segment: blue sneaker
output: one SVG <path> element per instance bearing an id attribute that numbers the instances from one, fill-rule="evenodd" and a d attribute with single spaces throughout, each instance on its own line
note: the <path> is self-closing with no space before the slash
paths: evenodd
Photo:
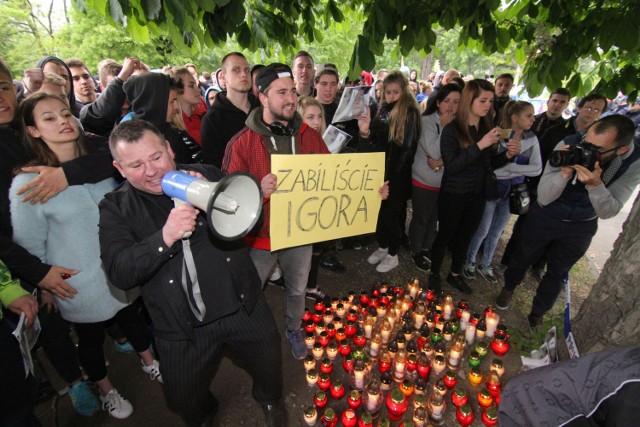
<path id="1" fill-rule="evenodd" d="M 101 406 L 96 395 L 92 393 L 85 381 L 80 381 L 69 387 L 68 393 L 71 399 L 73 407 L 77 413 L 83 416 L 89 417 L 100 410 Z"/>
<path id="2" fill-rule="evenodd" d="M 301 360 L 305 358 L 307 354 L 307 348 L 305 342 L 303 338 L 300 330 L 287 331 L 286 335 L 292 347 L 292 353 L 295 359 Z"/>
<path id="3" fill-rule="evenodd" d="M 122 353 L 134 353 L 136 349 L 134 349 L 129 341 L 125 341 L 124 343 L 119 343 L 118 341 L 114 341 L 115 348 L 117 352 Z"/>

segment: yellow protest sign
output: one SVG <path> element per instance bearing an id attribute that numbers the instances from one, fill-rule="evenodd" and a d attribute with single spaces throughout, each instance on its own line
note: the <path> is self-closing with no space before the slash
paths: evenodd
<path id="1" fill-rule="evenodd" d="M 323 241 L 375 232 L 381 200 L 379 191 L 384 179 L 384 153 L 357 153 L 353 154 L 288 155 L 271 155 L 272 172 L 277 175 L 277 189 L 271 197 L 271 215 L 270 228 L 271 250 L 275 250 Z"/>

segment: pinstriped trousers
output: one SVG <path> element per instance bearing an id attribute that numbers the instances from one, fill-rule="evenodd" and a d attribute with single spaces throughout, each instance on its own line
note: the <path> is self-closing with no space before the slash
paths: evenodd
<path id="1" fill-rule="evenodd" d="M 262 293 L 251 316 L 242 307 L 238 312 L 209 324 L 194 328 L 195 339 L 175 341 L 156 338 L 157 347 L 161 358 L 160 370 L 164 381 L 163 387 L 168 404 L 183 418 L 188 425 L 199 425 L 215 409 L 214 398 L 209 390 L 222 346 L 227 344 L 236 358 L 253 379 L 252 395 L 256 401 L 262 404 L 272 404 L 281 398 L 283 385 L 281 339 L 273 316 Z"/>

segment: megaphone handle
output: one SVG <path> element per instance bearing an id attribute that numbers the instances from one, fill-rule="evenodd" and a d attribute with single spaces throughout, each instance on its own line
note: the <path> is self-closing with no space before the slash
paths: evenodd
<path id="1" fill-rule="evenodd" d="M 177 207 L 185 204 L 187 203 L 177 198 L 172 198 L 175 207 Z M 191 238 L 192 232 L 190 231 L 188 231 L 183 233 L 182 239 L 188 239 L 190 236 Z"/>

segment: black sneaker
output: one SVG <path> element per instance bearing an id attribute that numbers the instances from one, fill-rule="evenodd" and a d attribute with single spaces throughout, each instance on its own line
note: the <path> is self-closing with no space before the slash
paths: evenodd
<path id="1" fill-rule="evenodd" d="M 413 256 L 412 257 L 412 258 L 416 266 L 420 271 L 427 272 L 430 270 L 430 261 L 426 258 L 421 255 L 423 254 L 417 254 Z"/>
<path id="2" fill-rule="evenodd" d="M 338 260 L 336 256 L 332 255 L 326 257 L 321 260 L 320 265 L 321 267 L 337 273 L 342 273 L 346 272 L 346 267 Z"/>
<path id="3" fill-rule="evenodd" d="M 495 304 L 498 309 L 505 310 L 508 308 L 513 295 L 513 291 L 510 291 L 504 288 L 503 287 L 499 295 L 495 300 Z"/>
<path id="4" fill-rule="evenodd" d="M 431 254 L 430 250 L 425 249 L 420 252 L 420 256 L 424 258 L 430 263 L 431 263 Z"/>
<path id="5" fill-rule="evenodd" d="M 472 290 L 466 282 L 461 275 L 454 276 L 452 273 L 449 273 L 446 280 L 449 284 L 463 293 L 468 294 L 472 294 L 473 292 Z"/>
<path id="6" fill-rule="evenodd" d="M 441 279 L 440 275 L 436 273 L 431 273 L 428 279 L 428 289 L 432 290 L 436 293 L 439 293 L 441 290 Z"/>
<path id="7" fill-rule="evenodd" d="M 312 299 L 319 301 L 324 299 L 326 296 L 324 292 L 317 287 L 313 288 L 307 288 L 306 291 L 306 297 Z"/>
<path id="8" fill-rule="evenodd" d="M 542 325 L 543 321 L 543 317 L 542 316 L 538 316 L 532 313 L 530 313 L 527 317 L 528 322 L 530 327 L 533 328 Z"/>

